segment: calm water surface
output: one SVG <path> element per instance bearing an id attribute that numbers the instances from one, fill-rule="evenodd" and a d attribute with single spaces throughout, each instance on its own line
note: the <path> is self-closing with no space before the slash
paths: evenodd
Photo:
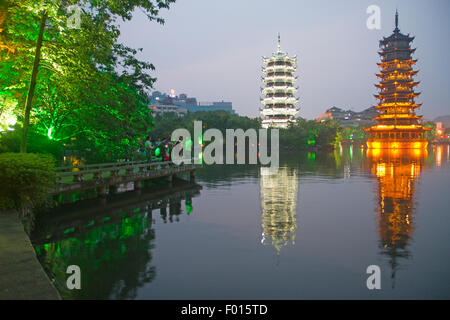
<path id="1" fill-rule="evenodd" d="M 355 147 L 326 152 L 281 155 L 279 172 L 273 176 L 257 165 L 207 166 L 197 171 L 196 184 L 178 182 L 171 188 L 163 184 L 156 184 L 138 192 L 126 192 L 111 196 L 107 200 L 94 199 L 63 205 L 37 221 L 32 237 L 39 259 L 64 299 L 357 299 L 450 298 L 450 154 L 448 145 L 428 149 L 428 153 L 414 152 L 369 152 Z M 69 291 L 65 286 L 67 265 L 79 265 L 82 273 L 82 289 Z M 368 290 L 366 286 L 366 268 L 370 265 L 379 265 L 381 269 L 381 290 Z"/>

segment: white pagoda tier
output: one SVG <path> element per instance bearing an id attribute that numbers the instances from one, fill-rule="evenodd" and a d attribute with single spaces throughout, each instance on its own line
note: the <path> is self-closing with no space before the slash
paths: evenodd
<path id="1" fill-rule="evenodd" d="M 278 34 L 278 48 L 276 53 L 273 53 L 271 57 L 263 57 L 263 84 L 262 93 L 263 97 L 261 101 L 263 105 L 261 109 L 262 128 L 286 128 L 297 121 L 295 119 L 298 112 L 296 106 L 298 99 L 294 96 L 298 88 L 294 87 L 297 78 L 294 74 L 297 67 L 297 56 L 289 57 L 286 53 L 281 50 L 280 41 L 280 37 Z"/>

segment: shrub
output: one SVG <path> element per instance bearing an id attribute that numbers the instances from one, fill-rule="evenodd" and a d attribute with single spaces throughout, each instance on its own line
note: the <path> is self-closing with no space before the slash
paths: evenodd
<path id="1" fill-rule="evenodd" d="M 48 154 L 52 155 L 56 159 L 63 159 L 63 146 L 60 141 L 50 140 L 46 135 L 42 135 L 31 128 L 30 129 L 27 142 L 27 151 L 30 153 L 37 153 Z M 22 134 L 22 127 L 16 126 L 14 131 L 9 131 L 0 135 L 0 153 L 7 152 L 19 152 Z"/>
<path id="2" fill-rule="evenodd" d="M 26 153 L 4 153 L 0 155 L 0 210 L 16 209 L 21 210 L 27 207 L 36 207 L 40 205 L 45 201 L 48 190 L 55 184 L 55 173 L 54 169 L 55 163 L 54 159 L 50 156 L 46 155 Z"/>

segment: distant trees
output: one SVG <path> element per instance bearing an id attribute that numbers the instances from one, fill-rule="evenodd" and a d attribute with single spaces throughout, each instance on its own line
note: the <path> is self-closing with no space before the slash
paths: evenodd
<path id="1" fill-rule="evenodd" d="M 181 118 L 174 113 L 168 113 L 157 115 L 154 119 L 155 124 L 150 133 L 151 136 L 156 139 L 169 138 L 174 130 L 180 128 L 184 128 L 193 133 L 194 125 L 194 121 L 202 121 L 203 131 L 204 131 L 210 128 L 215 128 L 220 130 L 225 136 L 225 129 L 236 129 L 240 128 L 244 130 L 251 128 L 257 129 L 261 126 L 259 120 L 232 114 L 225 111 L 203 111 L 199 112 L 189 113 L 185 116 Z"/>
<path id="2" fill-rule="evenodd" d="M 293 150 L 298 149 L 306 149 L 314 147 L 322 147 L 329 148 L 334 147 L 338 140 L 337 141 L 339 130 L 339 123 L 334 120 L 327 120 L 323 122 L 317 122 L 314 120 L 307 120 L 302 118 L 298 118 L 296 123 L 287 129 L 285 130 L 280 130 L 280 146 L 285 149 L 289 149 Z"/>
<path id="3" fill-rule="evenodd" d="M 178 128 L 185 128 L 193 133 L 193 124 L 195 120 L 202 121 L 203 131 L 212 128 L 218 129 L 225 135 L 225 129 L 243 129 L 244 131 L 251 128 L 256 129 L 260 129 L 260 120 L 231 114 L 224 111 L 211 111 L 209 112 L 201 112 L 189 113 L 184 117 L 179 117 L 174 113 L 167 113 L 155 116 L 155 124 L 150 133 L 154 139 L 158 139 L 170 137 L 172 132 Z M 334 147 L 338 140 L 340 130 L 339 123 L 333 120 L 329 120 L 321 122 L 299 118 L 296 124 L 286 129 L 280 129 L 279 134 L 279 139 L 280 147 L 284 149 L 301 150 L 316 147 Z"/>

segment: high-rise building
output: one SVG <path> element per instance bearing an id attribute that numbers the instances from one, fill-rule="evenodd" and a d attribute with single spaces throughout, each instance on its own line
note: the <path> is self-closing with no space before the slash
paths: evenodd
<path id="1" fill-rule="evenodd" d="M 396 11 L 395 20 L 395 28 L 392 35 L 380 41 L 381 50 L 379 53 L 381 57 L 381 63 L 377 64 L 381 68 L 381 72 L 377 76 L 380 80 L 379 84 L 375 86 L 379 89 L 379 94 L 375 96 L 379 100 L 379 104 L 375 107 L 379 112 L 378 116 L 373 119 L 377 121 L 377 124 L 365 130 L 370 134 L 367 144 L 369 148 L 424 148 L 428 145 L 425 136 L 425 131 L 430 129 L 423 126 L 418 121 L 422 117 L 415 114 L 415 109 L 421 107 L 414 100 L 420 93 L 414 92 L 414 88 L 420 83 L 414 81 L 413 77 L 419 72 L 412 69 L 412 66 L 417 62 L 411 57 L 415 50 L 411 48 L 410 44 L 415 38 L 401 33 L 398 27 L 398 14 Z"/>
<path id="2" fill-rule="evenodd" d="M 267 128 L 271 127 L 278 128 L 286 128 L 290 125 L 296 122 L 295 117 L 298 112 L 296 106 L 298 99 L 294 96 L 297 90 L 294 86 L 297 78 L 294 74 L 297 66 L 297 56 L 291 57 L 286 53 L 281 50 L 280 37 L 278 34 L 278 47 L 277 52 L 273 53 L 271 57 L 263 57 L 263 79 L 264 88 L 262 88 L 262 100 L 263 108 L 261 109 L 262 127 Z"/>

